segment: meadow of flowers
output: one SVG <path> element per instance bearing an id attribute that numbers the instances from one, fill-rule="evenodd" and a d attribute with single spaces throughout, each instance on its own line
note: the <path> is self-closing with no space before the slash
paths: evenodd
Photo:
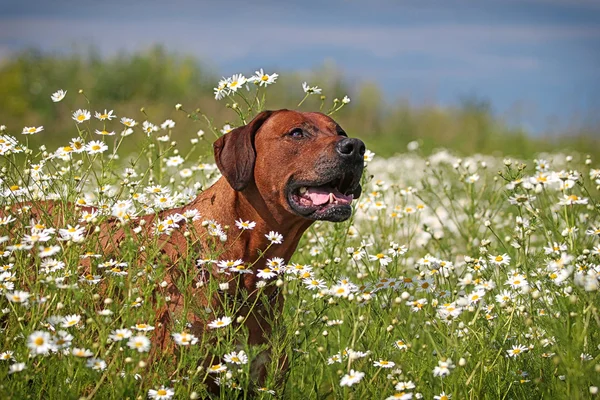
<path id="1" fill-rule="evenodd" d="M 210 157 L 197 150 L 233 127 L 214 127 L 209 116 L 176 104 L 172 120 L 156 121 L 142 109 L 137 117 L 121 115 L 118 110 L 97 110 L 84 93 L 58 91 L 47 100 L 66 103 L 72 108 L 73 140 L 59 145 L 28 148 L 28 135 L 52 136 L 52 127 L 0 127 L 2 214 L 0 218 L 0 391 L 2 398 L 153 398 L 205 398 L 207 379 L 217 379 L 223 398 L 470 399 L 578 399 L 596 396 L 600 382 L 600 303 L 597 296 L 600 283 L 600 164 L 583 154 L 541 154 L 533 161 L 474 155 L 462 159 L 442 150 L 423 157 L 416 142 L 410 143 L 407 153 L 383 160 L 367 150 L 362 198 L 354 202 L 355 214 L 347 223 L 313 223 L 288 266 L 278 259 L 254 260 L 251 265 L 219 258 L 217 253 L 193 254 L 178 261 L 181 288 L 191 284 L 202 265 L 213 264 L 236 280 L 245 272 L 259 275 L 262 287 L 277 285 L 285 299 L 284 311 L 275 319 L 270 348 L 274 358 L 287 354 L 290 366 L 283 377 L 272 363 L 265 383 L 252 383 L 251 362 L 263 349 L 245 345 L 246 332 L 235 308 L 194 310 L 209 319 L 210 333 L 199 338 L 189 333 L 184 317 L 177 320 L 170 331 L 176 350 L 165 354 L 153 350 L 156 308 L 172 300 L 159 289 L 166 285 L 167 263 L 161 258 L 157 239 L 181 229 L 184 221 L 202 221 L 203 237 L 226 245 L 253 228 L 253 221 L 240 221 L 228 227 L 194 212 L 166 215 L 145 226 L 140 216 L 185 205 L 220 176 Z M 279 77 L 259 71 L 249 79 L 241 74 L 219 81 L 214 94 L 243 124 L 265 106 L 265 94 Z M 150 231 L 147 241 L 125 240 L 118 250 L 105 255 L 98 242 L 108 220 L 113 230 L 127 225 L 135 233 Z M 198 134 L 184 144 L 173 140 L 178 117 L 198 120 Z M 54 200 L 64 210 L 32 220 L 29 211 L 43 200 Z M 350 101 L 349 97 L 331 102 L 322 96 L 322 110 L 332 115 Z M 304 84 L 300 105 L 309 96 L 321 96 L 320 88 Z M 137 143 L 137 153 L 119 154 L 125 140 Z M 207 292 L 223 289 L 224 282 L 205 282 Z M 287 239 L 272 231 L 271 247 Z"/>

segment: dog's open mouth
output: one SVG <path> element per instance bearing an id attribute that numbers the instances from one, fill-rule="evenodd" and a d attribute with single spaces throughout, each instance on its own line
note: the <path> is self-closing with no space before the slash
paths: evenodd
<path id="1" fill-rule="evenodd" d="M 300 204 L 306 207 L 317 206 L 322 206 L 330 204 L 350 204 L 354 198 L 352 194 L 347 195 L 340 192 L 338 188 L 328 185 L 317 187 L 300 187 L 296 196 Z"/>
<path id="2" fill-rule="evenodd" d="M 355 196 L 359 197 L 360 191 L 358 181 L 354 175 L 350 173 L 346 173 L 326 183 L 319 183 L 297 182 L 291 185 L 288 197 L 289 204 L 295 212 L 307 218 L 321 220 L 341 221 L 347 219 L 351 213 L 351 204 Z"/>

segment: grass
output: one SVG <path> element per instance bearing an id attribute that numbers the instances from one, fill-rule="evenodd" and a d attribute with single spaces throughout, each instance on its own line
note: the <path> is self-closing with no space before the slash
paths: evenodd
<path id="1" fill-rule="evenodd" d="M 199 338 L 194 344 L 178 345 L 174 354 L 157 352 L 147 340 L 157 334 L 156 310 L 171 300 L 160 289 L 167 276 L 167 264 L 160 258 L 160 235 L 152 235 L 143 243 L 134 235 L 141 214 L 186 203 L 219 177 L 210 160 L 196 158 L 194 148 L 202 138 L 188 145 L 171 141 L 177 125 L 168 124 L 147 135 L 138 124 L 131 135 L 97 136 L 94 130 L 121 131 L 116 120 L 73 122 L 73 137 L 87 144 L 80 153 L 75 143 L 55 149 L 29 148 L 26 134 L 19 141 L 2 132 L 2 200 L 5 210 L 0 225 L 2 240 L 0 372 L 2 398 L 200 398 L 206 396 L 205 381 L 208 375 L 220 377 L 221 398 L 342 398 L 535 399 L 585 399 L 598 392 L 600 365 L 600 319 L 597 296 L 600 268 L 600 217 L 598 201 L 600 174 L 595 160 L 576 154 L 540 154 L 536 160 L 512 160 L 489 156 L 458 158 L 445 150 L 425 157 L 416 150 L 389 159 L 367 154 L 362 197 L 356 203 L 352 219 L 343 223 L 315 223 L 304 236 L 294 256 L 277 277 L 265 281 L 265 285 L 280 285 L 286 304 L 276 318 L 269 346 L 259 348 L 246 345 L 247 330 L 237 323 L 236 302 L 220 310 L 193 309 L 192 300 L 184 296 L 186 308 L 211 321 L 227 315 L 234 321 Z M 201 254 L 192 254 L 178 261 L 176 286 L 188 289 L 197 273 L 197 259 L 218 261 L 218 246 L 226 238 L 225 247 L 246 231 L 208 221 L 187 239 L 200 235 L 215 245 Z M 208 373 L 224 355 L 253 359 L 268 347 L 276 359 L 286 354 L 291 364 L 283 380 L 274 362 L 262 389 L 252 383 L 250 363 L 223 362 L 226 372 Z M 118 251 L 101 255 L 97 227 L 108 219 L 132 229 Z M 28 208 L 14 203 L 28 201 L 35 207 L 44 198 L 54 199 L 65 210 L 31 222 Z M 238 112 L 242 121 L 264 105 L 252 90 L 246 99 L 253 105 L 251 112 Z M 180 317 L 171 328 L 172 333 L 186 333 L 186 321 Z M 128 141 L 139 150 L 121 158 L 119 151 Z M 82 203 L 99 206 L 99 215 L 84 215 Z M 96 153 L 89 141 L 99 139 L 108 149 Z M 176 226 L 167 226 L 161 235 L 179 233 Z M 209 281 L 206 292 L 218 291 L 218 282 Z M 206 135 L 220 135 L 218 128 L 208 125 Z"/>

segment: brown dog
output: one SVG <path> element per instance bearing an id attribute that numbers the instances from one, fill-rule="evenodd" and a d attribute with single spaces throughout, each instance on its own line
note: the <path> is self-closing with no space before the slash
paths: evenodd
<path id="1" fill-rule="evenodd" d="M 315 220 L 344 221 L 351 216 L 351 201 L 361 194 L 360 180 L 363 172 L 365 145 L 361 140 L 349 138 L 336 122 L 324 114 L 280 110 L 260 112 L 248 125 L 237 128 L 218 139 L 214 144 L 215 161 L 223 177 L 189 204 L 184 207 L 142 217 L 146 227 L 141 236 L 150 236 L 150 227 L 155 220 L 191 209 L 199 210 L 204 220 L 211 219 L 225 226 L 233 227 L 238 219 L 257 222 L 254 229 L 245 232 L 233 243 L 224 243 L 220 260 L 242 260 L 248 265 L 261 258 L 281 257 L 287 263 L 290 259 L 303 233 Z M 206 320 L 192 311 L 183 316 L 184 300 L 198 307 L 218 307 L 224 299 L 208 298 L 205 287 L 195 284 L 183 290 L 175 284 L 181 272 L 174 264 L 166 275 L 167 287 L 159 289 L 171 300 L 157 311 L 156 348 L 168 351 L 172 321 L 176 318 L 185 318 L 191 325 L 191 333 L 199 337 L 206 329 Z M 193 241 L 183 235 L 185 231 L 202 231 L 200 220 L 192 227 L 184 225 L 169 236 L 160 239 L 162 250 L 172 264 L 185 257 L 202 258 L 203 240 Z M 263 344 L 272 330 L 267 321 L 271 320 L 273 311 L 280 309 L 282 302 L 277 289 L 270 285 L 264 289 L 275 307 L 266 312 L 246 309 L 246 324 L 249 334 L 249 344 Z M 108 223 L 100 234 L 100 244 L 105 254 L 115 251 L 127 234 Z M 230 286 L 228 296 L 235 298 L 243 291 L 254 294 L 259 278 L 254 274 L 245 274 L 236 286 Z M 269 241 L 266 236 L 271 230 L 283 234 L 283 243 L 271 247 L 264 253 L 259 253 L 268 247 Z M 208 267 L 205 274 L 199 274 L 196 281 L 210 278 L 223 279 Z M 256 263 L 253 270 L 264 268 L 264 263 Z M 264 376 L 264 365 L 258 366 L 260 376 Z"/>
<path id="2" fill-rule="evenodd" d="M 365 144 L 357 139 L 350 139 L 336 122 L 324 114 L 281 110 L 261 112 L 248 124 L 234 130 L 214 142 L 215 161 L 223 177 L 183 209 L 168 211 L 164 214 L 195 208 L 200 211 L 204 219 L 213 219 L 224 225 L 234 226 L 237 219 L 255 221 L 255 229 L 246 232 L 220 256 L 221 261 L 240 259 L 249 264 L 260 258 L 282 257 L 287 264 L 295 250 L 303 233 L 315 220 L 344 221 L 351 216 L 351 200 L 361 195 L 360 181 L 364 165 Z M 163 347 L 168 345 L 170 318 L 179 314 L 183 304 L 183 295 L 172 285 L 167 291 L 171 298 L 168 308 L 161 311 L 158 319 L 162 326 L 157 336 Z M 264 344 L 272 328 L 266 322 L 272 318 L 261 311 L 247 315 L 245 323 L 249 331 L 249 344 Z M 164 250 L 173 260 L 187 252 L 186 241 L 178 233 L 164 245 Z M 256 292 L 257 274 L 246 274 L 238 287 L 230 287 L 231 296 L 236 296 L 236 291 Z M 267 249 L 269 242 L 265 235 L 274 230 L 284 236 L 283 243 L 272 247 L 261 255 L 259 251 Z M 192 322 L 192 333 L 198 335 L 206 329 L 204 321 L 197 315 L 188 315 L 188 321 Z M 214 299 L 206 299 L 201 289 L 192 287 L 188 295 L 204 304 L 215 304 Z M 274 287 L 267 287 L 267 293 L 276 305 L 271 312 L 281 307 L 280 297 Z M 262 377 L 265 367 L 261 365 L 257 374 Z M 253 269 L 264 268 L 258 262 Z"/>

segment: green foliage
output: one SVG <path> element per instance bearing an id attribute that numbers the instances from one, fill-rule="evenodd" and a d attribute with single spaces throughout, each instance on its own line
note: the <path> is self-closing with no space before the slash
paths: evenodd
<path id="1" fill-rule="evenodd" d="M 445 150 L 425 156 L 417 150 L 384 160 L 367 151 L 362 197 L 353 203 L 353 217 L 344 223 L 313 223 L 286 267 L 263 257 L 274 241 L 241 267 L 257 275 L 268 266 L 275 275 L 254 288 L 257 295 L 241 292 L 241 301 L 228 301 L 218 284 L 238 285 L 243 276 L 237 268 L 200 281 L 198 264 L 223 261 L 218 255 L 250 231 L 192 214 L 176 215 L 175 207 L 187 204 L 219 177 L 215 166 L 195 150 L 203 141 L 178 142 L 170 140 L 195 121 L 220 136 L 206 112 L 169 110 L 177 124 L 146 131 L 138 124 L 129 135 L 98 136 L 95 131 L 119 126 L 117 121 L 91 119 L 78 124 L 70 119 L 69 101 L 99 101 L 71 93 L 58 104 L 42 95 L 49 116 L 66 112 L 64 137 L 80 139 L 82 146 L 58 142 L 49 123 L 43 131 L 13 139 L 10 128 L 1 135 L 0 218 L 0 388 L 5 399 L 38 398 L 208 398 L 209 376 L 218 376 L 222 387 L 220 398 L 359 399 L 413 397 L 467 399 L 584 399 L 597 390 L 600 365 L 600 313 L 597 295 L 600 288 L 600 173 L 596 158 L 547 154 L 541 159 L 521 161 L 481 155 L 460 158 Z M 429 122 L 431 127 L 409 141 L 456 119 L 478 139 L 473 146 L 487 146 L 497 140 L 486 103 L 467 103 L 460 112 L 433 110 L 396 111 L 396 122 L 412 132 Z M 268 310 L 271 304 L 265 288 L 279 287 L 285 303 L 273 318 L 269 345 L 249 346 L 243 304 Z M 226 110 L 240 123 L 274 101 L 263 96 L 265 89 L 256 85 L 230 94 L 229 103 L 252 104 Z M 366 99 L 355 100 L 364 126 L 382 130 L 381 103 L 374 102 L 377 89 L 370 87 Z M 259 359 L 267 347 L 273 357 L 262 387 L 252 378 L 252 363 L 225 362 L 224 357 L 243 350 L 250 361 Z M 172 263 L 160 253 L 172 235 L 186 241 L 187 252 Z M 185 342 L 174 334 L 188 335 L 190 314 L 215 328 Z M 166 329 L 178 344 L 165 353 L 150 340 Z M 182 307 L 165 325 L 156 311 L 174 302 Z M 223 303 L 212 307 L 201 306 L 191 289 Z M 305 96 L 307 108 L 322 104 L 317 95 Z M 52 143 L 52 148 L 38 150 L 29 139 Z M 117 234 L 124 235 L 118 246 L 105 246 Z M 107 102 L 119 117 L 133 115 Z M 340 116 L 353 114 L 335 103 Z M 144 96 L 160 88 L 151 83 Z M 55 200 L 51 212 L 43 199 Z M 288 370 L 281 369 L 282 359 L 290 361 Z M 150 63 L 149 72 L 163 67 Z M 186 68 L 170 64 L 166 69 Z M 37 207 L 41 216 L 31 217 Z"/>
<path id="2" fill-rule="evenodd" d="M 175 103 L 184 104 L 189 111 L 200 109 L 205 115 L 210 115 L 216 125 L 222 125 L 236 118 L 234 113 L 216 104 L 211 93 L 219 77 L 210 67 L 191 58 L 171 53 L 159 46 L 145 52 L 133 54 L 122 54 L 106 59 L 91 50 L 86 54 L 47 54 L 32 50 L 18 54 L 0 66 L 0 123 L 18 130 L 25 119 L 30 125 L 52 120 L 52 136 L 56 144 L 69 139 L 68 128 L 72 124 L 67 112 L 80 108 L 99 110 L 106 108 L 118 108 L 124 114 L 137 119 L 146 119 L 140 112 L 140 106 L 156 122 L 167 119 Z M 417 139 L 427 154 L 438 148 L 447 148 L 464 155 L 476 153 L 509 155 L 527 158 L 539 151 L 570 150 L 596 154 L 599 148 L 597 132 L 565 132 L 563 136 L 552 138 L 534 137 L 518 128 L 510 127 L 493 115 L 490 103 L 474 97 L 465 98 L 456 107 L 414 106 L 408 100 L 386 101 L 380 88 L 375 83 L 365 82 L 351 91 L 349 82 L 338 68 L 327 64 L 305 75 L 294 74 L 272 89 L 266 107 L 271 108 L 296 108 L 298 103 L 294 94 L 305 79 L 325 89 L 327 93 L 351 93 L 352 102 L 336 118 L 353 135 L 363 138 L 370 149 L 386 157 L 405 150 L 408 143 Z M 65 106 L 57 108 L 47 101 L 50 94 L 61 88 L 67 90 L 73 97 L 81 88 L 88 98 L 93 100 L 90 105 L 83 96 L 68 110 Z M 173 138 L 179 140 L 187 139 L 204 126 L 192 121 L 181 121 L 181 131 Z M 319 109 L 320 101 L 315 97 L 307 100 L 301 107 L 306 110 Z"/>

